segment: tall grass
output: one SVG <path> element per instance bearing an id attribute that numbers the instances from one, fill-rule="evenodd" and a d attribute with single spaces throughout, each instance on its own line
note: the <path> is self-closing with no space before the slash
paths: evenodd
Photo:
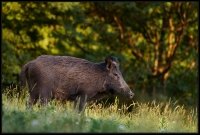
<path id="1" fill-rule="evenodd" d="M 49 102 L 47 106 L 42 107 L 37 104 L 31 109 L 26 109 L 26 102 L 28 99 L 28 95 L 27 91 L 22 91 L 24 92 L 20 97 L 18 94 L 14 94 L 10 97 L 10 93 L 2 93 L 2 132 L 6 133 L 17 132 L 197 132 L 197 108 L 187 110 L 184 106 L 180 106 L 175 102 L 168 101 L 167 103 L 161 102 L 152 101 L 148 103 L 144 103 L 132 102 L 133 109 L 131 112 L 127 112 L 128 107 L 124 105 L 120 108 L 117 107 L 118 101 L 116 98 L 115 102 L 108 107 L 104 107 L 103 104 L 94 104 L 87 106 L 83 112 L 79 114 L 73 108 L 73 104 L 70 102 L 63 104 L 57 101 L 53 101 Z M 16 93 L 15 89 L 11 89 L 12 93 Z"/>

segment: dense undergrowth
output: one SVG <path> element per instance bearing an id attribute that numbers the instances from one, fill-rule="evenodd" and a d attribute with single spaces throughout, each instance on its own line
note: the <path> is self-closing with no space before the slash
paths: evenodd
<path id="1" fill-rule="evenodd" d="M 95 103 L 90 105 L 85 108 L 84 112 L 78 114 L 73 108 L 73 103 L 69 102 L 62 104 L 57 101 L 53 100 L 46 106 L 42 106 L 42 107 L 37 104 L 31 109 L 27 109 L 26 104 L 28 98 L 28 94 L 26 91 L 20 96 L 13 90 L 12 96 L 8 93 L 2 93 L 2 132 L 6 133 L 17 132 L 197 132 L 197 108 L 187 109 L 183 106 L 178 105 L 176 102 L 169 101 L 167 102 L 159 102 L 153 101 L 146 103 L 133 102 L 132 104 L 133 108 L 131 112 L 126 111 L 128 107 L 124 105 L 120 108 L 117 107 L 118 101 L 117 98 L 114 103 L 109 106 L 105 107 L 102 103 L 96 104 Z"/>

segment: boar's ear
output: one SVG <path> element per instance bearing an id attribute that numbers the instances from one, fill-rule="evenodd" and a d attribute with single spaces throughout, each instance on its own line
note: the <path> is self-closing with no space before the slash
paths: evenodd
<path id="1" fill-rule="evenodd" d="M 110 56 L 108 56 L 105 60 L 106 65 L 106 69 L 109 70 L 111 69 L 113 58 Z"/>

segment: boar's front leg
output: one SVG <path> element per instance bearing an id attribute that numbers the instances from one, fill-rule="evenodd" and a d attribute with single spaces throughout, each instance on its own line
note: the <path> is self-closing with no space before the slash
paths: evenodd
<path id="1" fill-rule="evenodd" d="M 79 112 L 83 111 L 85 108 L 87 100 L 87 95 L 83 94 L 85 95 L 81 95 L 76 98 L 74 106 L 76 110 L 77 108 Z"/>

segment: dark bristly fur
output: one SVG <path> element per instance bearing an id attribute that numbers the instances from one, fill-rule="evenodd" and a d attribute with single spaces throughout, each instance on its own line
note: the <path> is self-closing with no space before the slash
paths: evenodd
<path id="1" fill-rule="evenodd" d="M 24 65 L 20 74 L 21 85 L 25 86 L 27 80 L 30 95 L 29 106 L 30 106 L 36 103 L 39 98 L 42 104 L 46 104 L 50 100 L 55 98 L 62 101 L 71 100 L 77 102 L 77 97 L 80 97 L 80 101 L 79 110 L 81 111 L 87 101 L 96 100 L 108 95 L 111 94 L 119 93 L 128 97 L 131 98 L 133 97 L 133 94 L 129 87 L 124 80 L 121 73 L 119 69 L 119 63 L 115 58 L 110 56 L 105 59 L 105 62 L 98 63 L 94 63 L 81 58 L 77 58 L 69 56 L 58 56 L 42 55 L 36 59 L 31 61 Z"/>

